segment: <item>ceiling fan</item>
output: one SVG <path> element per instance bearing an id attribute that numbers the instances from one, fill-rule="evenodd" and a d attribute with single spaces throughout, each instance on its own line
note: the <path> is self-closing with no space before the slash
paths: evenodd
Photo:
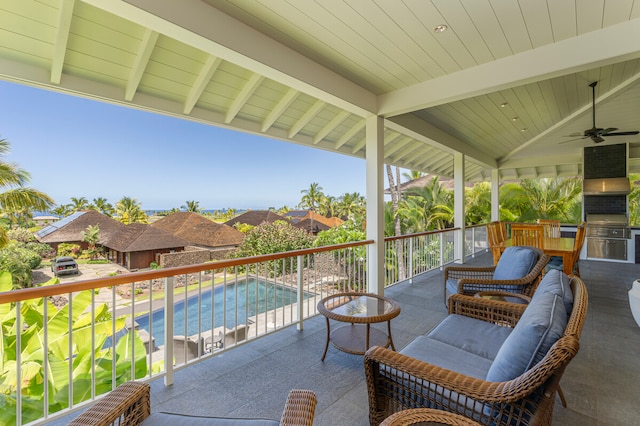
<path id="1" fill-rule="evenodd" d="M 597 128 L 595 122 L 595 88 L 597 84 L 597 81 L 588 84 L 592 89 L 592 116 L 593 124 L 592 128 L 585 130 L 582 134 L 577 132 L 567 136 L 582 139 L 591 138 L 594 143 L 599 143 L 605 140 L 603 137 L 637 135 L 640 131 L 630 131 L 616 132 L 617 128 Z M 571 142 L 571 141 L 560 142 L 562 143 Z"/>

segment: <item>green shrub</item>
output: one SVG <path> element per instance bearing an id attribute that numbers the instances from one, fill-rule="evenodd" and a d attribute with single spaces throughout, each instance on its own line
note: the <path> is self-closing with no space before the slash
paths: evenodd
<path id="1" fill-rule="evenodd" d="M 15 228 L 17 229 L 12 229 L 8 231 L 8 235 L 11 240 L 13 240 L 25 243 L 36 241 L 34 234 L 27 229 L 23 228 Z"/>
<path id="2" fill-rule="evenodd" d="M 25 248 L 32 251 L 36 253 L 43 258 L 51 258 L 55 256 L 56 252 L 49 244 L 42 243 L 36 242 L 29 242 L 25 244 Z"/>
<path id="3" fill-rule="evenodd" d="M 76 258 L 81 254 L 81 249 L 80 245 L 76 244 L 66 243 L 62 243 L 58 245 L 57 254 L 59 256 L 70 256 Z"/>
<path id="4" fill-rule="evenodd" d="M 24 243 L 19 243 L 14 241 L 0 251 L 0 270 L 9 271 L 12 276 L 14 288 L 27 288 L 32 286 L 32 279 L 31 274 L 32 270 L 38 268 L 42 262 L 42 258 L 35 252 L 24 247 Z"/>

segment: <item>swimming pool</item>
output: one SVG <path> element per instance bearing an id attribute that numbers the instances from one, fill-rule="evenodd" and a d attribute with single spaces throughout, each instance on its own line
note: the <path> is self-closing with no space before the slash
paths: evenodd
<path id="1" fill-rule="evenodd" d="M 211 290 L 203 291 L 200 298 L 196 295 L 188 298 L 186 308 L 184 298 L 174 304 L 174 335 L 193 335 L 198 333 L 198 304 L 201 300 L 201 330 L 204 332 L 224 325 L 228 328 L 236 327 L 236 317 L 239 324 L 244 324 L 247 318 L 274 309 L 294 303 L 297 299 L 297 291 L 287 287 L 267 281 L 252 278 L 226 285 L 226 325 L 224 321 L 225 299 L 225 286 L 219 286 L 214 289 L 213 296 Z M 156 346 L 164 345 L 164 307 L 153 312 L 151 316 L 152 331 Z M 149 332 L 149 314 L 145 314 L 135 318 L 140 328 Z M 187 324 L 187 331 L 185 334 L 185 313 Z M 308 294 L 303 294 L 304 299 L 308 298 Z M 236 293 L 238 302 L 236 305 Z"/>

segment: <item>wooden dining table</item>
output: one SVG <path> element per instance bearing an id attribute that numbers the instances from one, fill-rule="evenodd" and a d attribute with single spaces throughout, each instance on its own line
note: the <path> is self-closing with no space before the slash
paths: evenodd
<path id="1" fill-rule="evenodd" d="M 550 256 L 558 256 L 563 258 L 563 272 L 568 275 L 572 274 L 573 267 L 572 262 L 572 258 L 574 247 L 574 238 L 560 237 L 562 238 L 544 237 L 543 240 L 543 244 L 542 251 Z M 508 247 L 512 246 L 512 239 L 508 239 L 497 245 L 501 253 Z"/>

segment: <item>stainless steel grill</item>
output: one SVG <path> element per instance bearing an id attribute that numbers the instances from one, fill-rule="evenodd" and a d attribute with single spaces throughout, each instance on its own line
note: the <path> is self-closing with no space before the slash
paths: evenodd
<path id="1" fill-rule="evenodd" d="M 596 258 L 622 260 L 627 260 L 627 251 L 628 241 L 631 236 L 630 228 L 628 225 L 628 220 L 626 215 L 618 214 L 589 214 L 587 217 L 587 256 L 591 258 Z"/>

